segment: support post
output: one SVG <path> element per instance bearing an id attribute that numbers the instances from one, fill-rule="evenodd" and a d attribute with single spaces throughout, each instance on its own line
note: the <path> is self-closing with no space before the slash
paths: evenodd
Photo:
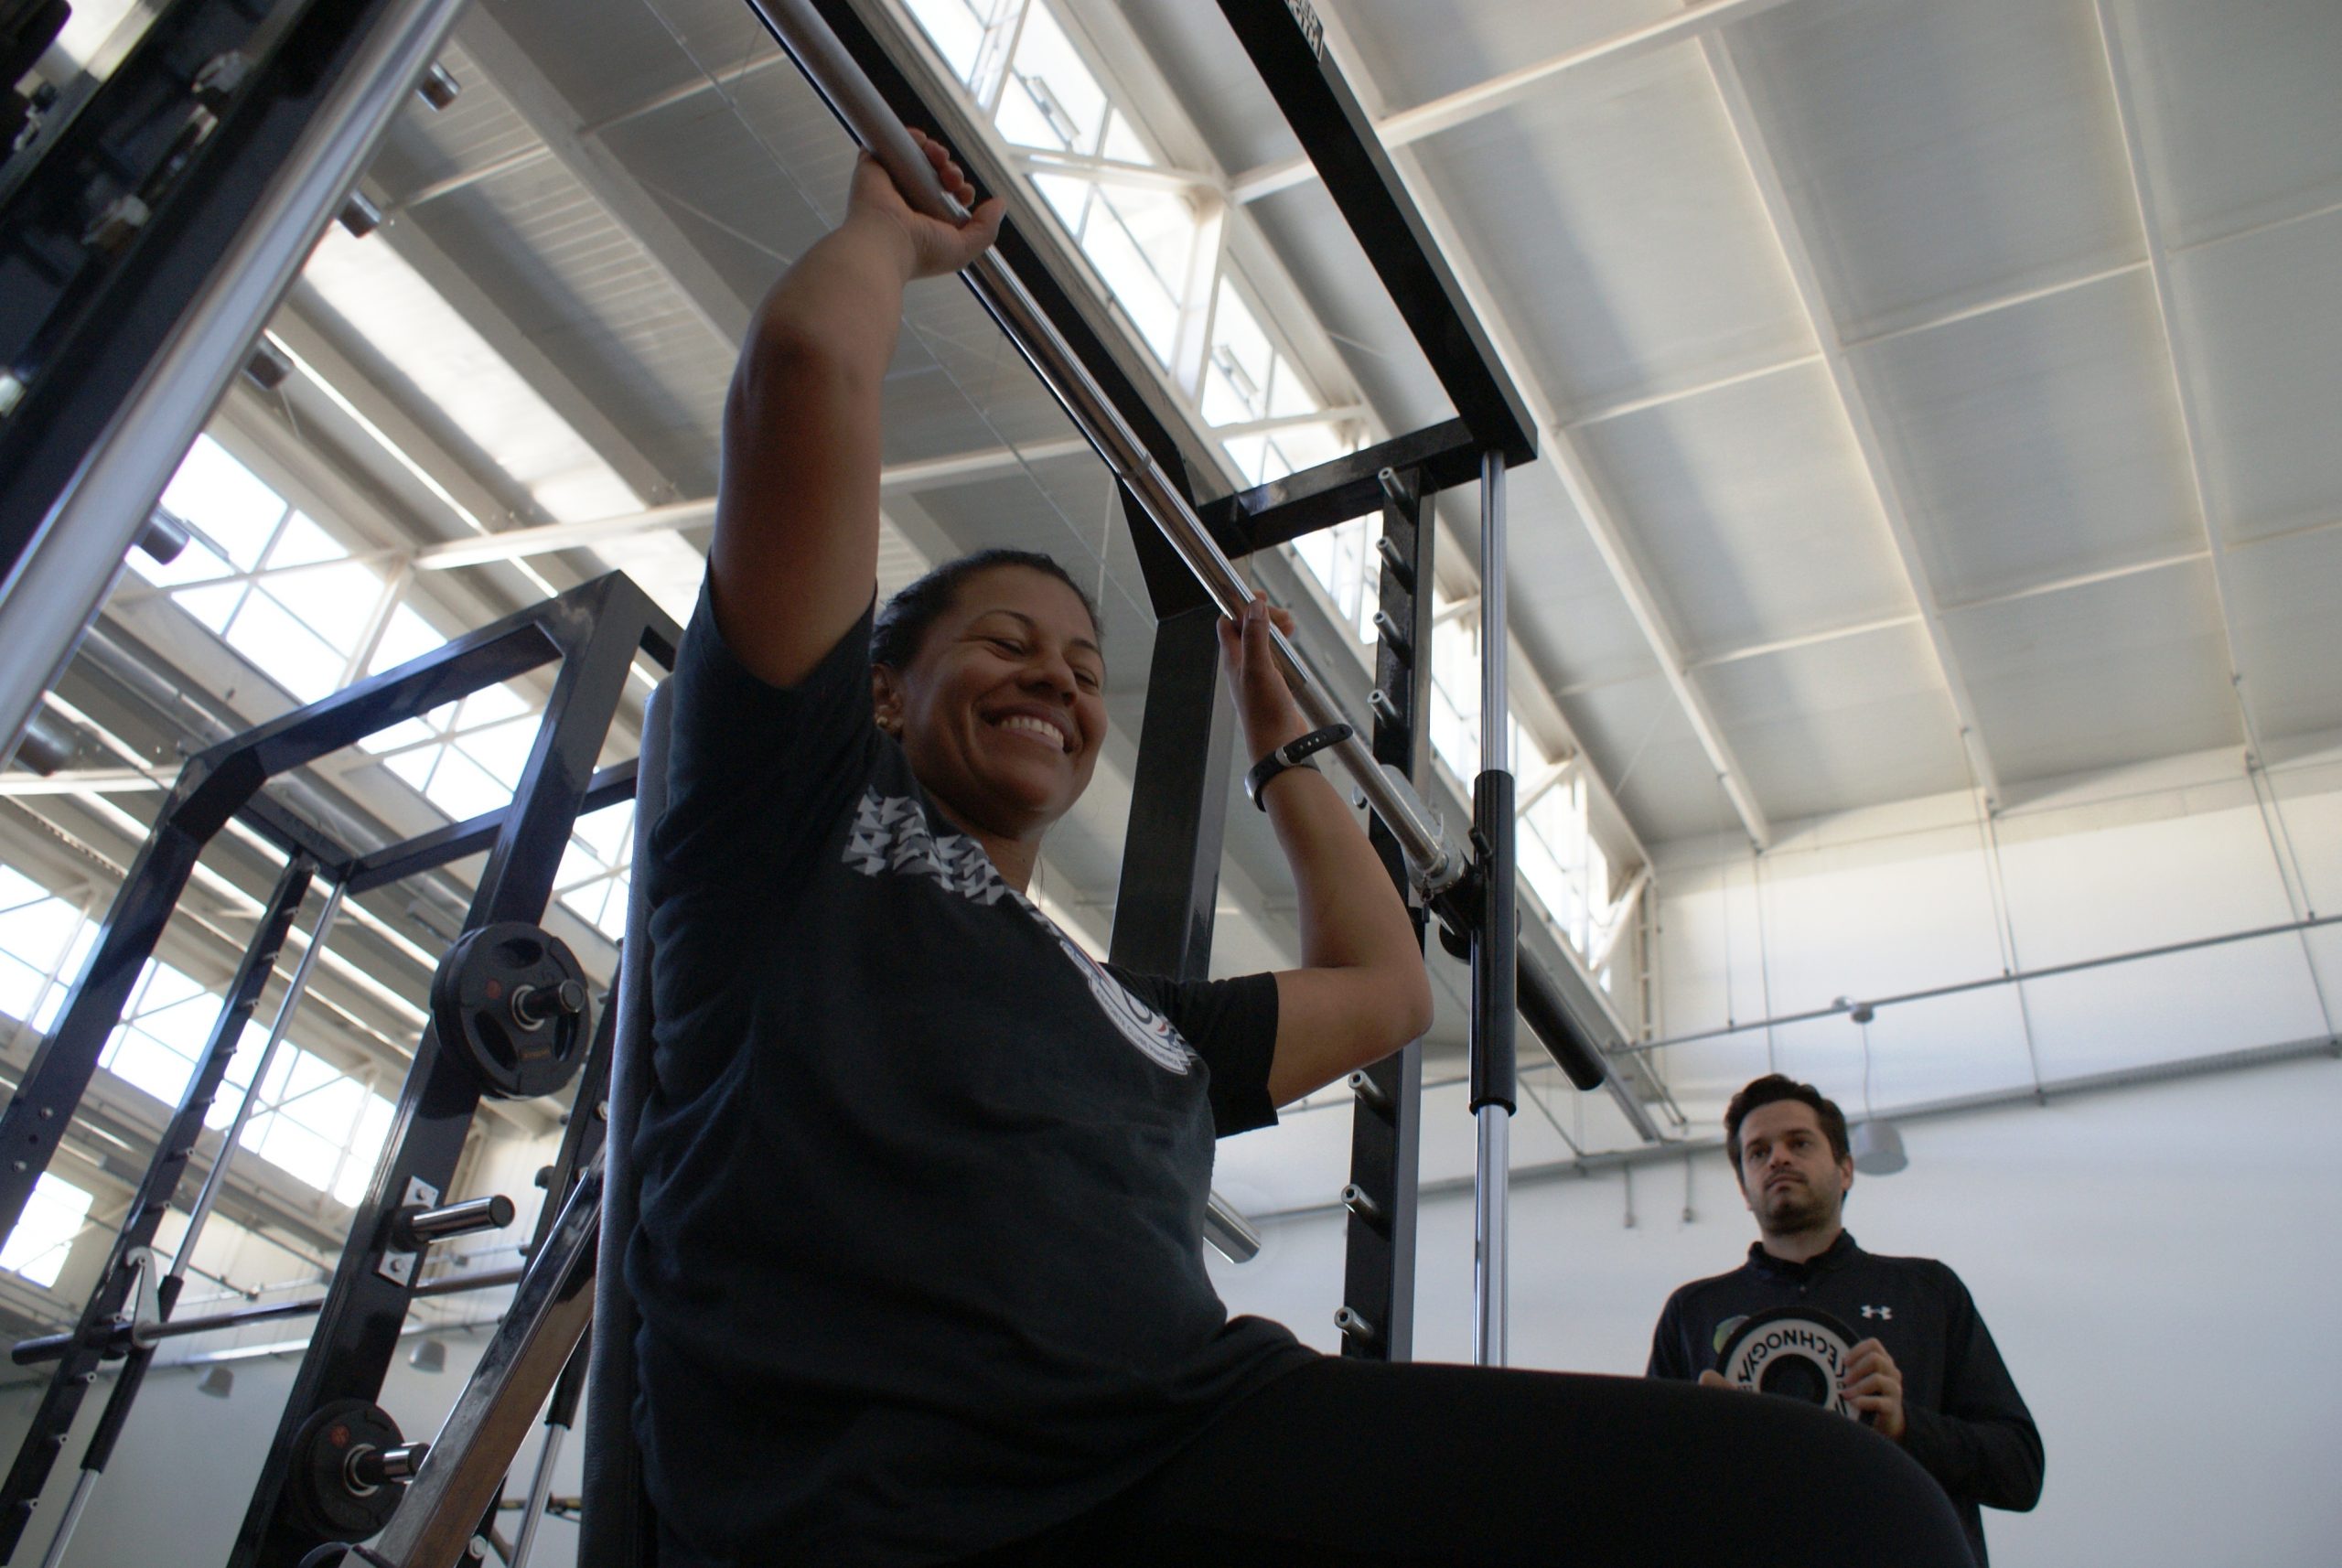
<path id="1" fill-rule="evenodd" d="M 1502 455 L 1492 450 L 1483 456 L 1480 493 L 1481 634 L 1480 772 L 1474 788 L 1479 904 L 1471 946 L 1470 1104 L 1478 1124 L 1476 1165 L 1474 1360 L 1480 1365 L 1502 1366 L 1507 1358 L 1509 1120 L 1515 1108 L 1518 933 L 1514 847 L 1514 781 L 1509 769 L 1504 469 Z"/>
<path id="2" fill-rule="evenodd" d="M 1352 1126 L 1344 1284 L 1344 1356 L 1397 1361 L 1411 1360 L 1414 1292 L 1422 1074 L 1421 1042 L 1414 1043 L 1357 1075 Z M 1426 700 L 1429 693 L 1434 528 L 1423 521 L 1424 498 L 1417 475 L 1385 468 L 1378 478 L 1383 505 L 1379 607 L 1387 625 L 1403 629 L 1403 642 L 1386 633 L 1378 640 L 1373 757 L 1419 780 L 1427 752 Z M 1378 820 L 1370 825 L 1370 839 L 1403 897 L 1411 889 L 1405 857 L 1388 830 Z M 1424 929 L 1424 909 L 1409 898 L 1419 942 Z"/>
<path id="3" fill-rule="evenodd" d="M 1216 607 L 1208 604 L 1167 616 L 1157 623 L 1110 948 L 1112 961 L 1135 971 L 1184 980 L 1203 979 L 1208 973 L 1228 802 L 1230 752 L 1235 745 L 1233 714 L 1219 668 Z"/>

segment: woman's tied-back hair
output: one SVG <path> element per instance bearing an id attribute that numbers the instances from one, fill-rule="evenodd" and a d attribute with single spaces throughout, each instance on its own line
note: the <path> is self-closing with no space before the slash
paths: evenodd
<path id="1" fill-rule="evenodd" d="M 1046 553 L 1005 548 L 991 548 L 973 553 L 930 570 L 892 596 L 876 614 L 871 645 L 871 661 L 900 671 L 908 669 L 916 657 L 929 628 L 954 602 L 961 586 L 972 576 L 994 568 L 1015 566 L 1039 572 L 1061 582 L 1076 594 L 1102 640 L 1102 629 L 1096 604 L 1058 562 Z"/>

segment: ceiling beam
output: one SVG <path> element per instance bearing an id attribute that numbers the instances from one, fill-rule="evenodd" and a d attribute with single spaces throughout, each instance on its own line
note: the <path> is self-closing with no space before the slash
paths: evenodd
<path id="1" fill-rule="evenodd" d="M 1374 127 L 1384 146 L 1392 152 L 1436 134 L 1490 115 L 1537 93 L 1563 74 L 1601 61 L 1628 59 L 1710 34 L 1725 25 L 1774 8 L 1787 0 L 1703 0 L 1662 19 L 1633 27 L 1402 111 L 1376 116 Z M 1304 156 L 1258 167 L 1233 177 L 1229 188 L 1233 199 L 1243 204 L 1317 178 L 1316 166 Z M 1348 75 L 1355 86 L 1364 67 L 1355 48 L 1344 48 Z"/>
<path id="2" fill-rule="evenodd" d="M 509 530 L 487 536 L 424 545 L 412 557 L 416 567 L 435 571 L 521 558 L 555 551 L 596 545 L 622 539 L 709 526 L 715 517 L 716 498 L 707 496 L 607 518 Z M 1069 436 L 1029 443 L 1020 446 L 1000 446 L 885 466 L 880 473 L 881 494 L 907 494 L 1023 469 L 1033 464 L 1092 454 L 1092 447 L 1081 437 Z"/>
<path id="3" fill-rule="evenodd" d="M 1769 145 L 1758 122 L 1727 38 L 1712 34 L 1699 39 L 1699 48 L 1718 91 L 1734 136 L 1758 193 L 1762 209 L 1790 275 L 1801 307 L 1861 456 L 1864 478 L 1876 500 L 1954 712 L 1968 766 L 1990 809 L 2001 800 L 2001 784 L 1984 740 L 1977 711 L 1917 538 L 1910 514 L 1889 464 L 1882 438 Z"/>
<path id="4" fill-rule="evenodd" d="M 2161 236 L 2155 196 L 2146 172 L 2143 134 L 2133 85 L 2126 69 L 2121 30 L 2105 0 L 2094 0 L 2092 11 L 2110 81 L 2134 212 L 2139 222 L 2176 410 L 2182 429 L 2188 481 L 2204 542 L 2225 660 L 2243 736 L 2252 759 L 2262 752 L 2234 631 L 2233 588 L 2218 529 L 2215 525 L 2206 474 L 2204 419 L 2188 349 L 2177 326 L 2177 309 L 2167 250 Z"/>
<path id="5" fill-rule="evenodd" d="M 1531 368 L 1534 363 L 1477 267 L 1477 260 L 1411 149 L 1394 145 L 1390 158 L 1411 191 L 1434 243 L 1446 259 L 1472 311 L 1477 316 L 1499 359 L 1547 435 L 1545 450 L 1677 703 L 1753 843 L 1762 849 L 1771 842 L 1771 826 L 1705 700 L 1691 681 L 1689 662 L 1628 549 L 1614 515 L 1594 485 L 1575 436 L 1560 415 L 1558 403 Z M 1338 24 L 1327 18 L 1328 41 L 1339 44 L 1350 84 L 1370 109 L 1379 99 L 1375 84 L 1356 63 L 1360 56 L 1339 37 Z M 1599 781 L 1599 772 L 1588 768 L 1588 778 Z"/>
<path id="6" fill-rule="evenodd" d="M 583 118 L 489 14 L 475 6 L 457 27 L 457 43 L 551 152 L 553 158 L 627 231 L 691 312 L 725 349 L 736 349 L 745 338 L 752 309 L 716 272 L 661 205 L 590 132 Z"/>

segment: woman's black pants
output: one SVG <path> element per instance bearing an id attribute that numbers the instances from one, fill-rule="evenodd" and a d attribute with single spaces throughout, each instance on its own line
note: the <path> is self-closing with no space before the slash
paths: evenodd
<path id="1" fill-rule="evenodd" d="M 1967 1568 L 1973 1563 L 1951 1503 L 1933 1480 L 1893 1443 L 1841 1416 L 1775 1397 L 1643 1380 L 1328 1359 L 1289 1373 L 1238 1402 L 1147 1479 L 1097 1509 L 1040 1536 L 968 1560 L 967 1568 L 1133 1568 L 1439 1564 L 1680 1568 Z"/>

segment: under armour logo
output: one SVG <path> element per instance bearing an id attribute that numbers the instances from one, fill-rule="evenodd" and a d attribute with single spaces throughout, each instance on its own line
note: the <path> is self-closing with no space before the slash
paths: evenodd
<path id="1" fill-rule="evenodd" d="M 1881 1306 L 1863 1305 L 1860 1310 L 1862 1317 L 1868 1319 L 1875 1317 L 1884 1320 L 1892 1320 L 1892 1309 L 1888 1306 Z"/>

